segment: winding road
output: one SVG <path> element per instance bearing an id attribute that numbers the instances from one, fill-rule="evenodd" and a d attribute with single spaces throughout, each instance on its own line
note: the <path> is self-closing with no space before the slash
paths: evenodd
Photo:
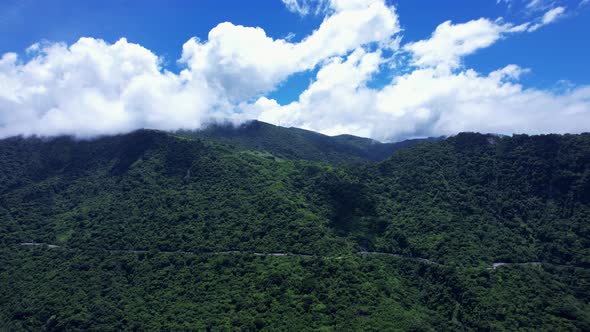
<path id="1" fill-rule="evenodd" d="M 215 255 L 238 254 L 251 254 L 255 256 L 288 257 L 315 258 L 318 257 L 340 259 L 347 257 L 345 256 L 325 256 L 286 252 L 270 252 L 266 253 L 260 252 L 255 252 L 239 250 L 225 250 L 221 251 L 202 252 L 190 251 L 157 251 L 158 253 L 165 254 L 203 255 Z M 443 265 L 425 258 L 415 257 L 392 253 L 367 251 L 359 251 L 353 253 L 359 255 L 376 255 L 394 257 L 412 260 L 426 264 L 441 266 Z M 58 245 L 52 244 L 33 242 L 25 242 L 18 244 L 22 246 L 35 247 L 45 247 L 49 249 L 59 248 L 71 251 L 80 249 L 69 248 Z M 149 253 L 149 250 L 125 249 L 102 249 L 92 248 L 96 250 L 112 253 L 138 253 Z"/>
<path id="2" fill-rule="evenodd" d="M 255 256 L 276 257 L 289 257 L 316 258 L 320 257 L 327 258 L 342 259 L 347 256 L 325 256 L 285 252 L 271 252 L 267 253 L 236 250 L 224 250 L 222 251 L 201 252 L 191 251 L 157 251 L 157 253 L 166 254 L 201 255 L 218 255 L 241 254 L 250 254 Z M 383 252 L 365 251 L 358 251 L 353 254 L 368 256 L 386 256 L 409 260 L 428 265 L 445 266 L 445 265 L 425 258 L 415 257 L 399 254 Z M 517 266 L 523 266 L 527 265 L 532 266 L 550 265 L 559 267 L 584 268 L 573 265 L 561 265 L 542 262 L 524 262 L 518 263 L 498 262 L 494 262 L 491 267 L 485 268 L 488 270 L 495 270 L 502 267 Z M 24 242 L 19 244 L 20 246 L 33 247 L 41 247 L 51 249 L 59 248 L 70 251 L 81 250 L 72 248 L 64 247 L 59 245 L 33 242 Z M 95 249 L 96 250 L 117 254 L 134 253 L 138 254 L 143 253 L 149 253 L 149 250 L 121 249 Z"/>

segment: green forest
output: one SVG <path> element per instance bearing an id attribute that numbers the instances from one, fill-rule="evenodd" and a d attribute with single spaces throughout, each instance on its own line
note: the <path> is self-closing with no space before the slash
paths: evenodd
<path id="1" fill-rule="evenodd" d="M 590 134 L 570 135 L 506 136 L 463 133 L 450 137 L 386 144 L 351 136 L 330 137 L 293 128 L 283 128 L 257 122 L 237 129 L 221 126 L 198 132 L 167 132 L 148 130 L 93 139 L 16 137 L 0 140 L 0 331 L 278 331 L 313 331 L 590 331 Z"/>

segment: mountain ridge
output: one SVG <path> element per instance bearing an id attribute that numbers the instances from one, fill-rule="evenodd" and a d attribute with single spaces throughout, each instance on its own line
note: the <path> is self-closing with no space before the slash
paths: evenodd
<path id="1" fill-rule="evenodd" d="M 397 150 L 422 142 L 438 140 L 442 138 L 411 139 L 392 143 L 383 143 L 372 139 L 349 135 L 328 136 L 312 131 L 299 128 L 277 126 L 256 120 L 252 120 L 236 126 L 232 124 L 213 124 L 203 129 L 192 131 L 177 131 L 176 133 L 184 136 L 200 138 L 238 146 L 242 148 L 267 152 L 280 158 L 297 159 L 326 162 L 334 164 L 344 164 L 354 162 L 372 162 L 384 160 Z"/>

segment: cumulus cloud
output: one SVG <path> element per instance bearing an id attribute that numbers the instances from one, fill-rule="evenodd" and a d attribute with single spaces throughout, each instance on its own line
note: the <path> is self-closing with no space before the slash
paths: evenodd
<path id="1" fill-rule="evenodd" d="M 192 79 L 186 72 L 177 75 L 160 69 L 160 60 L 151 51 L 122 39 L 112 45 L 92 38 L 83 38 L 70 46 L 59 44 L 35 45 L 28 50 L 32 59 L 25 63 L 20 63 L 17 56 L 11 53 L 5 54 L 0 61 L 0 137 L 20 134 L 29 135 L 35 134 L 42 135 L 73 134 L 80 136 L 120 133 L 143 127 L 170 129 L 196 126 L 207 114 L 210 108 L 222 105 L 223 98 L 216 98 L 216 93 L 205 81 Z"/>
<path id="2" fill-rule="evenodd" d="M 517 83 L 520 77 L 529 70 L 512 64 L 487 74 L 479 73 L 472 69 L 461 69 L 462 58 L 482 48 L 487 47 L 508 34 L 527 31 L 528 23 L 517 26 L 480 19 L 461 24 L 443 23 L 437 28 L 429 39 L 406 44 L 402 49 L 410 53 L 410 63 L 417 67 L 406 74 L 396 76 L 382 88 L 369 88 L 368 83 L 384 62 L 379 51 L 370 53 L 359 50 L 326 64 L 318 73 L 316 79 L 296 102 L 280 106 L 276 101 L 262 98 L 247 108 L 252 117 L 283 125 L 292 125 L 333 135 L 348 133 L 389 141 L 412 137 L 447 135 L 463 131 L 477 131 L 510 134 L 514 133 L 581 132 L 590 127 L 590 87 L 579 87 L 560 92 L 527 89 Z"/>
<path id="3" fill-rule="evenodd" d="M 160 59 L 149 50 L 122 39 L 112 45 L 98 39 L 82 38 L 72 45 L 56 44 L 33 45 L 28 51 L 30 59 L 24 62 L 14 53 L 3 54 L 0 62 L 0 137 L 15 135 L 50 135 L 67 134 L 82 136 L 119 133 L 145 127 L 163 129 L 196 128 L 209 121 L 226 118 L 235 118 L 237 105 L 271 90 L 293 73 L 312 69 L 333 57 L 345 54 L 361 46 L 375 43 L 385 47 L 391 47 L 393 37 L 399 30 L 396 12 L 382 1 L 359 1 L 360 5 L 353 5 L 351 0 L 335 0 L 330 4 L 334 10 L 313 33 L 299 43 L 268 37 L 263 29 L 240 26 L 225 22 L 212 29 L 206 42 L 194 38 L 185 43 L 180 61 L 186 68 L 177 74 L 162 69 Z"/>
<path id="4" fill-rule="evenodd" d="M 512 64 L 483 76 L 472 69 L 455 72 L 441 71 L 434 67 L 417 69 L 407 74 L 396 77 L 382 89 L 370 89 L 366 84 L 380 60 L 379 54 L 356 51 L 345 60 L 337 60 L 320 70 L 317 79 L 300 97 L 298 101 L 282 106 L 272 100 L 261 98 L 250 107 L 251 115 L 272 123 L 295 126 L 323 132 L 330 135 L 345 134 L 354 134 L 386 141 L 394 141 L 410 137 L 449 135 L 462 131 L 478 131 L 510 134 L 524 132 L 534 134 L 550 132 L 581 132 L 590 127 L 590 87 L 577 88 L 562 94 L 524 88 L 515 81 L 527 70 Z"/>
<path id="5" fill-rule="evenodd" d="M 314 33 L 298 43 L 292 43 L 283 39 L 275 40 L 267 36 L 264 29 L 240 26 L 227 22 L 220 24 L 209 32 L 208 41 L 202 42 L 194 38 L 185 43 L 181 61 L 188 64 L 192 71 L 204 76 L 206 80 L 222 91 L 232 101 L 243 100 L 271 90 L 292 73 L 310 70 L 330 57 L 342 55 L 357 47 L 371 43 L 379 43 L 386 47 L 391 46 L 392 36 L 400 30 L 396 14 L 382 2 L 375 2 L 362 6 L 353 6 L 349 4 L 350 0 L 335 0 L 334 8 L 339 9 L 326 19 Z"/>
<path id="6" fill-rule="evenodd" d="M 537 24 L 545 25 L 555 21 L 566 9 L 553 8 L 536 20 L 518 25 L 483 18 L 462 23 L 445 22 L 439 25 L 428 39 L 406 43 L 400 47 L 400 27 L 395 9 L 381 0 L 335 0 L 327 1 L 283 0 L 288 9 L 302 15 L 320 12 L 327 16 L 313 33 L 296 43 L 287 39 L 272 39 L 262 28 L 239 26 L 226 21 L 213 28 L 205 41 L 193 38 L 184 44 L 180 64 L 185 68 L 177 74 L 163 69 L 161 59 L 150 50 L 122 39 L 113 44 L 91 38 L 82 38 L 72 45 L 44 43 L 32 45 L 23 58 L 9 52 L 0 57 L 0 138 L 15 135 L 50 135 L 68 134 L 83 137 L 127 132 L 138 128 L 175 129 L 193 129 L 215 120 L 241 121 L 255 118 L 280 125 L 301 127 L 329 134 L 354 134 L 388 141 L 419 136 L 435 136 L 469 130 L 502 133 L 580 132 L 590 127 L 590 87 L 573 87 L 557 92 L 525 88 L 517 82 L 528 70 L 513 63 L 490 73 L 481 73 L 463 66 L 463 58 L 514 34 L 534 31 Z M 315 78 L 296 101 L 283 105 L 265 96 L 294 73 L 308 71 L 318 69 Z M 401 71 L 378 87 L 371 83 L 377 75 L 391 69 L 394 62 L 400 63 Z"/>
<path id="7" fill-rule="evenodd" d="M 318 71 L 316 79 L 301 95 L 298 101 L 282 107 L 275 101 L 262 97 L 251 106 L 246 108 L 250 117 L 256 117 L 263 121 L 280 124 L 305 128 L 322 132 L 331 135 L 347 133 L 353 133 L 363 136 L 371 136 L 367 126 L 372 124 L 374 119 L 368 118 L 368 107 L 372 107 L 376 94 L 364 85 L 376 71 L 383 60 L 379 51 L 368 53 L 362 49 L 357 49 L 345 58 L 336 58 L 326 64 Z"/>

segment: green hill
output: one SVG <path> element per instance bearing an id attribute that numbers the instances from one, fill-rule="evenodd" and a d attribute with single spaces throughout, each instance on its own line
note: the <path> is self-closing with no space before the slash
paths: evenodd
<path id="1" fill-rule="evenodd" d="M 442 140 L 387 145 L 351 136 L 329 136 L 256 122 L 241 128 L 217 127 L 198 132 L 167 133 L 149 130 L 91 140 L 20 138 L 0 139 L 0 329 L 12 331 L 142 330 L 324 330 L 328 331 L 389 330 L 590 330 L 590 134 L 498 137 L 467 132 Z M 509 263 L 493 270 L 492 263 Z"/>
<path id="2" fill-rule="evenodd" d="M 340 165 L 384 160 L 400 149 L 411 146 L 419 142 L 437 140 L 436 138 L 407 140 L 395 143 L 383 143 L 370 139 L 350 135 L 328 136 L 311 131 L 295 128 L 286 128 L 255 120 L 236 126 L 229 124 L 216 124 L 199 131 L 181 131 L 176 134 L 187 137 L 198 138 L 220 143 L 225 143 L 243 149 L 265 152 L 284 159 L 316 161 Z"/>

